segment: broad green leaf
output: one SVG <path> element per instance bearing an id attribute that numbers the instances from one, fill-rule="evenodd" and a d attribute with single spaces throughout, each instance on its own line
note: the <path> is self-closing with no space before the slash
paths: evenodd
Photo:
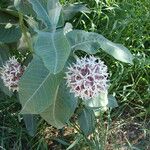
<path id="1" fill-rule="evenodd" d="M 17 18 L 12 15 L 11 15 L 8 13 L 0 11 L 0 42 L 6 43 L 10 43 L 15 42 L 21 37 L 21 33 L 18 23 L 18 18 Z"/>
<path id="2" fill-rule="evenodd" d="M 59 0 L 48 0 L 47 7 L 47 9 L 50 20 L 52 26 L 52 30 L 55 30 L 58 22 L 59 20 L 60 15 L 62 7 L 60 3 L 59 4 Z"/>
<path id="3" fill-rule="evenodd" d="M 7 11 L 5 12 L 5 11 L 2 11 L 0 10 L 0 24 L 2 24 L 2 25 L 6 25 L 7 23 L 11 23 L 11 24 L 16 25 L 18 23 L 19 20 L 18 20 L 19 19 L 13 16 L 13 15 L 11 15 L 8 13 L 9 11 L 8 12 Z M 6 12 L 7 12 L 7 13 Z"/>
<path id="4" fill-rule="evenodd" d="M 74 3 L 76 4 L 71 4 L 64 6 L 62 10 L 64 11 L 62 11 L 63 13 L 65 21 L 66 20 L 68 20 L 74 17 L 76 13 L 81 12 L 89 13 L 91 11 L 84 5 L 86 4 L 78 3 Z"/>
<path id="5" fill-rule="evenodd" d="M 88 53 L 93 54 L 97 53 L 100 48 L 110 55 L 119 60 L 126 63 L 130 63 L 132 64 L 133 57 L 129 50 L 125 47 L 122 45 L 114 43 L 110 41 L 101 35 L 96 33 L 83 31 L 84 30 L 73 30 L 67 34 L 67 37 L 73 50 L 82 50 Z"/>
<path id="6" fill-rule="evenodd" d="M 6 25 L 0 25 L 0 42 L 6 43 L 10 43 L 15 42 L 19 40 L 21 36 L 21 32 L 19 26 L 18 25 L 16 26 L 17 25 L 12 25 L 12 27 L 8 28 L 6 28 Z"/>
<path id="7" fill-rule="evenodd" d="M 32 10 L 32 5 L 26 0 L 14 0 L 14 5 L 17 10 L 21 12 L 25 15 L 29 15 L 33 17 L 37 16 L 36 15 L 33 9 Z"/>
<path id="8" fill-rule="evenodd" d="M 6 63 L 4 62 L 8 60 L 10 55 L 9 52 L 9 48 L 6 46 L 8 45 L 0 44 L 0 67 L 4 67 L 2 66 Z M 1 78 L 0 79 L 0 88 L 6 95 L 11 96 L 12 96 L 13 92 L 12 91 L 8 91 L 10 90 L 5 86 L 4 85 L 4 84 Z"/>
<path id="9" fill-rule="evenodd" d="M 23 119 L 25 123 L 25 125 L 29 135 L 33 137 L 35 134 L 37 127 L 37 116 L 36 115 L 28 114 L 24 114 L 23 117 Z"/>
<path id="10" fill-rule="evenodd" d="M 51 24 L 47 9 L 47 0 L 28 0 L 28 2 L 32 4 L 33 8 L 37 15 L 37 18 L 43 22 L 48 29 L 51 27 Z"/>
<path id="11" fill-rule="evenodd" d="M 81 113 L 78 117 L 78 122 L 81 130 L 85 135 L 89 135 L 90 134 L 94 131 L 95 127 L 95 116 L 93 110 L 86 108 L 84 108 Z"/>
<path id="12" fill-rule="evenodd" d="M 59 30 L 54 33 L 46 32 L 38 32 L 38 34 L 34 45 L 35 53 L 41 57 L 44 63 L 44 64 L 50 72 L 55 74 L 61 71 L 63 68 L 69 56 L 71 49 L 67 39 L 63 32 L 63 30 Z"/>
<path id="13" fill-rule="evenodd" d="M 64 26 L 64 22 L 69 20 L 73 18 L 76 14 L 77 13 L 79 12 L 90 13 L 90 9 L 87 8 L 85 4 L 79 3 L 73 3 L 75 4 L 71 4 L 64 6 L 63 6 L 60 16 L 59 21 L 57 27 L 61 27 Z"/>
<path id="14" fill-rule="evenodd" d="M 111 108 L 119 107 L 118 106 L 118 104 L 116 99 L 113 95 L 109 95 L 108 98 L 108 105 L 107 106 Z"/>
<path id="15" fill-rule="evenodd" d="M 43 119 L 45 119 L 48 123 L 57 128 L 61 128 L 67 124 L 70 118 L 73 114 L 77 105 L 77 100 L 74 96 L 74 95 L 69 92 L 69 89 L 67 89 L 65 83 L 61 83 L 60 87 L 57 87 L 57 90 L 55 92 L 55 97 L 54 97 L 52 105 L 48 108 L 42 113 L 40 114 Z"/>
<path id="16" fill-rule="evenodd" d="M 85 104 L 89 107 L 94 108 L 101 108 L 102 110 L 106 110 L 107 109 L 108 99 L 108 95 L 107 97 L 108 93 L 106 91 L 105 93 L 101 93 L 96 97 L 88 100 L 84 100 Z"/>
<path id="17" fill-rule="evenodd" d="M 55 92 L 61 79 L 60 80 L 61 76 L 60 74 L 55 76 L 50 73 L 45 67 L 42 61 L 39 57 L 36 56 L 35 55 L 33 59 L 27 68 L 25 72 L 21 78 L 19 84 L 19 95 L 20 101 L 22 105 L 22 109 L 21 113 L 26 114 L 38 114 L 42 112 L 49 107 L 53 102 L 54 97 L 55 99 Z"/>

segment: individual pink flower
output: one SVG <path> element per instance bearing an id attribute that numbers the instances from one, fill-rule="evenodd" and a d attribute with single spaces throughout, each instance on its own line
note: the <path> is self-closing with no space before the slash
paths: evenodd
<path id="1" fill-rule="evenodd" d="M 70 87 L 70 92 L 75 94 L 75 97 L 79 97 L 86 100 L 96 97 L 99 93 L 104 92 L 106 92 L 108 87 L 107 82 L 108 82 L 107 77 L 108 79 L 107 66 L 104 64 L 105 63 L 98 58 L 93 57 L 95 56 L 91 56 L 89 57 L 85 57 L 80 59 L 78 58 L 76 62 L 72 66 L 68 67 L 68 72 L 66 72 L 67 86 Z"/>
<path id="2" fill-rule="evenodd" d="M 10 58 L 8 58 L 10 59 L 6 61 L 2 68 L 0 68 L 0 72 L 1 78 L 3 81 L 5 86 L 9 88 L 9 90 L 16 91 L 20 90 L 19 89 L 18 85 L 20 77 L 22 76 L 25 69 L 25 68 L 26 67 L 22 66 L 21 65 L 14 56 Z"/>

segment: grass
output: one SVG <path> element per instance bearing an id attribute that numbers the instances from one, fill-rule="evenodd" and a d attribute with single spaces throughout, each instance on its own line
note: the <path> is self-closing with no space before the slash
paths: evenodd
<path id="1" fill-rule="evenodd" d="M 119 62 L 102 52 L 96 55 L 103 59 L 108 66 L 111 80 L 110 93 L 115 95 L 120 106 L 109 112 L 104 114 L 98 119 L 97 128 L 93 136 L 90 137 L 90 144 L 88 138 L 77 134 L 72 128 L 64 129 L 64 132 L 54 129 L 48 125 L 44 121 L 40 121 L 37 131 L 34 137 L 29 136 L 25 128 L 23 121 L 19 122 L 18 119 L 18 114 L 21 107 L 14 96 L 11 98 L 6 97 L 3 93 L 0 93 L 0 149 L 12 149 L 16 150 L 29 149 L 66 149 L 70 143 L 74 144 L 72 149 L 93 149 L 100 150 L 98 149 L 115 150 L 119 149 L 144 150 L 148 150 L 150 147 L 150 105 L 150 38 L 150 26 L 149 22 L 150 18 L 150 2 L 147 0 L 92 0 L 68 0 L 67 2 L 85 2 L 92 12 L 89 14 L 76 15 L 73 21 L 72 19 L 74 28 L 83 29 L 100 33 L 112 41 L 125 45 L 132 53 L 135 57 L 134 61 L 134 65 L 130 65 Z M 66 2 L 62 0 L 63 3 L 67 3 Z"/>
<path id="2" fill-rule="evenodd" d="M 135 57 L 133 66 L 127 65 L 114 60 L 108 56 L 102 53 L 98 54 L 100 58 L 104 59 L 110 71 L 111 77 L 111 82 L 110 93 L 113 92 L 116 96 L 119 103 L 119 107 L 111 113 L 112 119 L 112 123 L 109 132 L 112 138 L 108 139 L 112 141 L 114 137 L 114 147 L 119 142 L 123 144 L 122 142 L 127 143 L 129 149 L 137 149 L 132 147 L 136 146 L 140 149 L 146 149 L 150 148 L 149 141 L 150 124 L 149 120 L 150 112 L 150 94 L 149 90 L 150 82 L 150 46 L 150 39 L 149 35 L 150 29 L 149 21 L 150 19 L 149 10 L 150 2 L 145 0 L 141 1 L 129 0 L 116 1 L 118 0 L 100 1 L 97 4 L 96 1 L 81 1 L 88 4 L 91 9 L 91 13 L 86 15 L 81 15 L 80 19 L 76 18 L 74 21 L 74 27 L 97 32 L 103 35 L 114 42 L 121 43 L 127 47 L 128 47 Z M 129 134 L 130 130 L 135 134 L 135 139 L 137 139 L 141 136 L 140 140 L 133 140 Z M 122 135 L 117 134 L 112 136 L 111 133 L 113 132 L 121 132 Z M 122 140 L 118 141 L 115 140 L 117 136 L 121 136 Z M 118 149 L 116 148 L 112 147 L 108 144 L 108 149 Z M 136 124 L 138 124 L 138 131 L 134 130 L 134 125 L 136 129 Z M 115 124 L 119 122 L 119 127 L 115 128 Z M 127 129 L 131 127 L 129 126 L 133 126 L 133 129 Z M 124 132 L 128 132 L 125 137 Z M 139 136 L 137 131 L 141 132 Z M 142 143 L 147 142 L 144 144 Z"/>

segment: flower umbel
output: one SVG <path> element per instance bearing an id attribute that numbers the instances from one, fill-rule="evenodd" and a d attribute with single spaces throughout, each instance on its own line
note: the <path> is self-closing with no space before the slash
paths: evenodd
<path id="1" fill-rule="evenodd" d="M 2 68 L 0 68 L 1 79 L 3 80 L 5 86 L 9 88 L 9 90 L 16 91 L 14 90 L 18 91 L 19 90 L 18 85 L 19 80 L 21 76 L 22 76 L 25 69 L 25 68 L 26 67 L 22 66 L 21 65 L 14 56 L 10 58 L 8 58 L 10 59 L 6 61 Z"/>
<path id="2" fill-rule="evenodd" d="M 78 58 L 76 62 L 72 66 L 68 67 L 68 72 L 66 72 L 67 85 L 71 88 L 70 92 L 74 93 L 76 97 L 79 97 L 83 99 L 90 99 L 96 96 L 100 93 L 102 92 L 106 92 L 108 87 L 107 82 L 108 82 L 107 77 L 108 79 L 107 66 L 104 64 L 105 63 L 98 58 L 93 57 L 95 56 L 91 56 L 89 57 L 85 57 L 80 59 Z"/>

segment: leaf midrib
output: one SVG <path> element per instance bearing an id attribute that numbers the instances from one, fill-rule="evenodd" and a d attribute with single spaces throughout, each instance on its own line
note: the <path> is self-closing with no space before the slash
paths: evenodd
<path id="1" fill-rule="evenodd" d="M 54 48 L 55 56 L 55 62 L 54 69 L 54 73 L 56 73 L 58 62 L 57 63 L 58 57 L 57 48 L 56 48 L 54 40 L 55 33 L 52 33 L 52 38 L 51 36 L 52 40 L 52 43 Z"/>
<path id="2" fill-rule="evenodd" d="M 57 98 L 59 88 L 59 84 L 56 89 L 55 95 L 53 103 L 52 112 L 52 117 L 56 126 L 58 124 L 57 122 L 59 122 L 54 118 L 56 118 L 55 115 L 55 110 Z"/>
<path id="3" fill-rule="evenodd" d="M 23 107 L 22 110 L 23 111 L 28 103 L 31 101 L 34 96 L 42 86 L 48 78 L 49 77 L 51 73 L 49 72 L 47 76 L 46 77 L 39 86 L 34 92 L 32 95 L 27 101 Z"/>
<path id="4" fill-rule="evenodd" d="M 43 7 L 38 0 L 35 2 L 37 2 L 46 15 L 50 25 L 51 25 L 51 23 L 49 19 L 49 17 L 45 9 L 43 9 Z M 47 26 L 47 21 L 44 21 L 46 20 L 41 18 L 41 16 L 39 19 L 41 20 L 42 19 L 46 24 Z M 31 1 L 32 5 L 35 5 L 32 3 L 34 1 Z M 34 7 L 35 6 L 33 6 L 33 7 Z"/>
<path id="5" fill-rule="evenodd" d="M 89 41 L 83 42 L 81 42 L 70 47 L 72 48 L 72 49 L 76 47 L 77 46 L 81 45 L 82 44 L 91 43 L 89 42 L 96 43 L 98 41 L 90 40 Z"/>
<path id="6" fill-rule="evenodd" d="M 108 49 L 103 47 L 101 44 L 101 41 L 100 43 L 98 39 L 95 40 L 94 38 L 93 40 L 89 40 L 82 42 L 81 42 L 77 44 L 76 43 L 72 46 L 70 47 L 73 49 L 78 46 L 83 45 L 81 44 L 94 43 L 98 43 L 99 44 L 99 48 L 100 48 L 106 52 L 106 53 L 110 54 L 111 52 L 110 48 L 108 51 Z M 124 54 L 124 50 L 120 49 L 122 48 L 117 47 L 116 43 L 114 43 L 106 39 L 104 38 L 106 37 L 100 37 L 102 38 L 106 41 L 108 46 L 110 46 L 114 48 L 114 51 L 119 48 Z M 111 54 L 113 57 L 117 59 L 116 56 Z"/>

